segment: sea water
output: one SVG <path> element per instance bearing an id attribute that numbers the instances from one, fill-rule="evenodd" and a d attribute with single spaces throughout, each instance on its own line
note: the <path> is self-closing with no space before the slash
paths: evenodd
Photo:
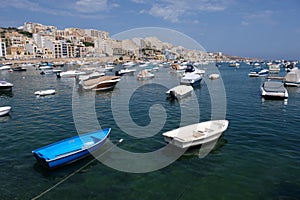
<path id="1" fill-rule="evenodd" d="M 180 102 L 167 100 L 165 93 L 169 87 L 179 85 L 180 76 L 166 68 L 160 68 L 155 74 L 155 78 L 147 81 L 137 81 L 136 76 L 124 75 L 113 91 L 92 93 L 81 89 L 75 79 L 69 78 L 57 79 L 55 75 L 40 75 L 40 71 L 32 67 L 25 72 L 1 72 L 0 78 L 14 84 L 12 93 L 0 93 L 0 106 L 10 105 L 12 109 L 8 116 L 0 117 L 0 168 L 0 199 L 30 199 L 42 194 L 41 199 L 237 199 L 298 199 L 300 195 L 300 136 L 299 132 L 300 126 L 300 88 L 287 88 L 289 93 L 288 101 L 274 100 L 262 101 L 259 88 L 264 79 L 263 77 L 253 78 L 248 77 L 251 66 L 243 64 L 238 68 L 233 68 L 224 63 L 218 70 L 222 79 L 202 81 L 201 86 L 195 88 L 193 94 Z M 116 141 L 122 138 L 123 142 L 116 145 L 123 150 L 141 154 L 155 151 L 165 146 L 161 133 L 180 127 L 184 123 L 210 120 L 213 105 L 211 95 L 218 82 L 222 81 L 225 89 L 226 117 L 229 122 L 229 126 L 214 148 L 207 156 L 200 158 L 198 148 L 185 152 L 181 157 L 165 167 L 145 173 L 129 173 L 117 170 L 91 157 L 53 171 L 48 171 L 36 163 L 31 151 L 42 146 L 76 135 L 78 123 L 74 118 L 74 97 L 83 97 L 90 93 L 94 99 L 89 103 L 97 118 L 98 124 L 87 125 L 93 121 L 87 111 L 76 117 L 84 121 L 88 129 L 95 127 L 112 127 L 111 140 Z M 56 95 L 39 98 L 34 95 L 35 90 L 56 89 Z M 154 134 L 140 138 L 133 136 L 132 131 L 136 134 Z M 114 154 L 110 154 L 106 159 L 115 160 Z M 121 168 L 134 163 L 126 163 L 126 158 Z M 152 124 L 156 117 L 162 120 L 157 120 L 157 126 Z M 209 66 L 205 65 L 200 67 L 209 71 Z M 62 180 L 72 173 L 75 173 L 63 182 Z M 125 89 L 136 87 L 133 92 Z M 193 114 L 199 108 L 199 115 Z M 57 187 L 50 188 L 61 181 Z M 279 75 L 283 76 L 285 72 L 281 71 Z M 125 100 L 129 93 L 129 100 Z M 151 127 L 151 130 L 142 127 Z"/>

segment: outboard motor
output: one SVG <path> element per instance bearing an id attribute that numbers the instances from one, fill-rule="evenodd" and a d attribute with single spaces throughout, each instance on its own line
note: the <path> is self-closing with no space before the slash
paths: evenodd
<path id="1" fill-rule="evenodd" d="M 171 90 L 169 93 L 171 99 L 176 99 L 175 91 Z"/>
<path id="2" fill-rule="evenodd" d="M 56 74 L 57 78 L 61 78 L 60 72 L 57 72 Z"/>
<path id="3" fill-rule="evenodd" d="M 120 76 L 123 75 L 119 72 L 121 71 L 115 71 L 115 76 Z"/>
<path id="4" fill-rule="evenodd" d="M 191 64 L 187 64 L 187 68 L 186 68 L 185 72 L 194 72 L 195 70 L 194 66 Z"/>

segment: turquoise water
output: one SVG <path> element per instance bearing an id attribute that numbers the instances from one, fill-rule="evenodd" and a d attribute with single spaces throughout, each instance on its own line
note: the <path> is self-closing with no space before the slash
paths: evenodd
<path id="1" fill-rule="evenodd" d="M 156 171 L 138 174 L 121 172 L 107 166 L 96 160 L 62 183 L 42 196 L 41 199 L 223 199 L 299 199 L 300 195 L 300 144 L 299 125 L 300 88 L 288 88 L 289 96 L 288 102 L 273 100 L 262 101 L 259 88 L 264 78 L 248 78 L 250 66 L 242 65 L 237 69 L 224 64 L 219 69 L 225 86 L 227 103 L 226 116 L 230 123 L 228 128 L 213 151 L 207 156 L 203 158 L 198 158 L 198 149 L 191 149 L 173 163 L 166 167 Z M 92 160 L 93 156 L 54 171 L 48 171 L 38 165 L 30 151 L 45 145 L 77 134 L 72 113 L 72 94 L 75 83 L 73 79 L 58 79 L 51 75 L 42 76 L 35 68 L 30 68 L 25 72 L 1 72 L 0 78 L 14 83 L 13 93 L 0 94 L 0 106 L 9 105 L 13 107 L 9 116 L 0 117 L 0 151 L 0 199 L 31 199 L 45 191 Z M 162 132 L 176 128 L 180 125 L 181 108 L 186 109 L 198 104 L 200 116 L 187 116 L 187 121 L 194 120 L 202 121 L 211 119 L 211 101 L 207 85 L 203 82 L 201 86 L 195 89 L 195 93 L 183 102 L 173 102 L 166 100 L 165 93 L 166 87 L 156 83 L 158 79 L 170 84 L 176 84 L 179 80 L 177 75 L 169 72 L 168 68 L 161 68 L 154 79 L 146 82 L 138 82 L 134 76 L 124 76 L 113 92 L 100 92 L 95 95 L 95 108 L 100 127 L 112 127 L 111 140 L 115 141 L 123 137 L 124 141 L 118 147 L 133 152 L 149 152 L 164 147 Z M 111 98 L 124 95 L 124 91 L 128 86 L 136 84 L 140 86 L 132 95 L 126 108 L 122 108 L 123 102 L 118 100 L 112 105 L 121 110 L 117 112 L 119 120 L 127 120 L 128 116 L 122 114 L 122 109 L 129 109 L 131 119 L 139 126 L 146 126 L 150 124 L 149 110 L 152 105 L 160 104 L 164 109 L 166 114 L 166 121 L 158 133 L 151 137 L 137 139 L 130 135 L 116 124 L 112 110 Z M 57 92 L 53 97 L 38 98 L 33 94 L 36 90 L 54 88 Z M 81 96 L 86 93 L 76 88 L 75 92 Z M 196 97 L 199 104 L 192 98 Z"/>

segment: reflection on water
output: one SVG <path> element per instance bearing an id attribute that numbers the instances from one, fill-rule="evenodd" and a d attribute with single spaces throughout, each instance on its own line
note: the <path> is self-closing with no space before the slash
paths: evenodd
<path id="1" fill-rule="evenodd" d="M 11 119 L 11 115 L 9 114 L 7 114 L 3 116 L 0 116 L 0 123 L 5 122 L 6 122 Z"/>
<path id="2" fill-rule="evenodd" d="M 213 146 L 212 150 L 210 151 L 210 154 L 217 154 L 221 152 L 223 147 L 224 146 L 229 142 L 222 136 L 216 140 L 212 141 L 206 144 L 212 144 Z M 193 146 L 188 149 L 184 154 L 183 156 L 193 156 L 191 157 L 198 156 L 199 158 L 200 149 L 203 147 L 200 145 L 196 146 Z"/>
<path id="3" fill-rule="evenodd" d="M 0 97 L 13 97 L 13 92 L 11 91 L 1 91 L 0 89 Z"/>

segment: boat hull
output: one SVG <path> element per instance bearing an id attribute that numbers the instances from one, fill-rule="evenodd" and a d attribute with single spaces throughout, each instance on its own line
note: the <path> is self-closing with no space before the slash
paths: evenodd
<path id="1" fill-rule="evenodd" d="M 164 138 L 165 142 L 166 142 L 180 148 L 189 148 L 194 146 L 198 146 L 215 140 L 218 139 L 227 128 L 229 122 L 226 120 L 211 120 L 213 121 L 209 121 L 196 124 L 188 125 L 190 126 L 181 127 L 177 129 L 163 133 Z"/>
<path id="2" fill-rule="evenodd" d="M 193 87 L 192 86 L 184 85 L 181 85 L 177 86 L 171 89 L 166 92 L 167 97 L 173 99 L 179 99 L 179 100 L 183 98 L 191 95 L 193 90 Z"/>
<path id="3" fill-rule="evenodd" d="M 269 84 L 272 82 L 266 82 L 262 84 L 260 88 L 261 90 L 261 96 L 265 99 L 287 99 L 288 97 L 288 93 L 286 89 L 284 88 L 284 84 L 282 83 L 276 83 Z"/>
<path id="4" fill-rule="evenodd" d="M 54 169 L 77 161 L 85 157 L 90 155 L 90 154 L 98 149 L 106 143 L 109 137 L 110 132 L 111 128 L 107 129 L 103 129 L 102 131 L 98 131 L 77 136 L 60 141 L 32 151 L 32 152 L 38 163 L 49 169 Z M 85 137 L 98 137 L 97 133 L 105 134 L 103 138 L 97 138 L 97 142 L 96 142 L 88 147 L 84 146 L 87 145 L 83 142 Z M 75 148 L 70 148 L 66 147 L 70 151 L 64 151 L 60 152 L 56 150 L 63 145 L 64 149 L 67 144 L 70 144 L 75 141 L 79 142 L 82 144 Z M 79 139 L 82 137 L 83 139 Z"/>
<path id="5" fill-rule="evenodd" d="M 13 84 L 11 83 L 9 83 L 5 81 L 0 81 L 0 91 L 12 91 Z"/>
<path id="6" fill-rule="evenodd" d="M 284 85 L 289 86 L 296 87 L 300 87 L 300 82 L 284 82 Z"/>
<path id="7" fill-rule="evenodd" d="M 11 108 L 10 106 L 6 106 L 4 107 L 0 107 L 0 116 L 4 116 L 8 114 L 10 112 Z"/>
<path id="8" fill-rule="evenodd" d="M 200 85 L 201 81 L 203 77 L 202 75 L 194 73 L 188 73 L 183 77 L 181 78 L 180 83 L 180 84 L 184 85 L 188 85 L 195 86 Z"/>

